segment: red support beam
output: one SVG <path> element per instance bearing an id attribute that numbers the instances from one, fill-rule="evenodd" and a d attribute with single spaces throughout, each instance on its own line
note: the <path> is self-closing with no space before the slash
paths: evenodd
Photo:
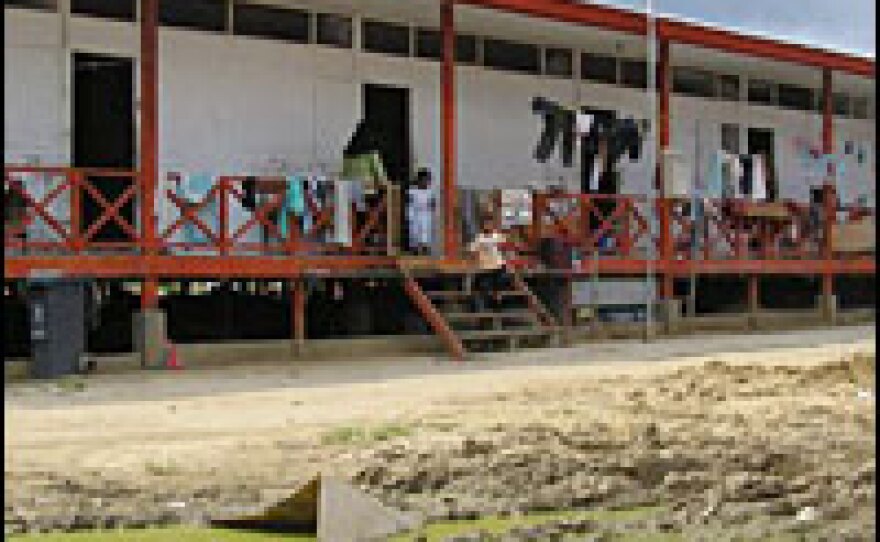
<path id="1" fill-rule="evenodd" d="M 753 274 L 748 276 L 748 308 L 749 312 L 754 313 L 760 309 L 760 276 Z"/>
<path id="2" fill-rule="evenodd" d="M 875 77 L 875 62 L 871 59 L 849 55 L 761 37 L 742 35 L 726 30 L 704 26 L 686 22 L 665 19 L 659 22 L 658 31 L 660 36 L 676 43 L 688 44 L 747 56 L 764 58 L 801 65 L 834 70 L 871 78 Z"/>
<path id="3" fill-rule="evenodd" d="M 688 22 L 658 18 L 658 36 L 673 42 L 698 46 L 738 54 L 833 70 L 871 78 L 875 76 L 875 60 L 761 37 L 738 34 L 731 31 Z M 577 3 L 572 0 L 457 0 L 458 3 L 552 20 L 571 24 L 597 27 L 631 34 L 646 35 L 648 27 L 646 15 L 632 11 L 584 2 Z"/>
<path id="4" fill-rule="evenodd" d="M 656 162 L 655 182 L 662 199 L 658 201 L 660 237 L 660 261 L 670 261 L 673 257 L 672 226 L 670 200 L 664 198 L 667 192 L 666 181 L 664 177 L 666 151 L 670 148 L 671 141 L 670 118 L 670 82 L 671 78 L 670 45 L 666 39 L 658 38 L 656 77 L 656 89 L 658 96 L 658 116 L 657 121 L 659 156 Z M 664 273 L 661 278 L 659 293 L 661 299 L 673 299 L 674 279 L 670 273 Z"/>
<path id="5" fill-rule="evenodd" d="M 305 273 L 328 274 L 344 271 L 383 268 L 393 268 L 396 262 L 394 258 L 383 256 L 317 256 L 305 258 L 279 258 L 275 256 L 190 256 L 158 255 L 151 257 L 132 255 L 85 255 L 77 256 L 63 255 L 59 256 L 7 256 L 4 260 L 4 270 L 8 278 L 26 278 L 32 270 L 59 272 L 65 276 L 145 279 L 178 278 L 258 278 L 277 279 L 281 277 L 293 279 Z"/>
<path id="6" fill-rule="evenodd" d="M 453 0 L 444 0 L 441 6 L 442 56 L 441 80 L 442 154 L 444 229 L 444 254 L 446 259 L 451 261 L 457 258 L 459 249 L 456 222 L 456 168 L 457 164 L 456 141 L 456 123 L 457 109 L 456 105 L 454 4 Z"/>
<path id="7" fill-rule="evenodd" d="M 291 302 L 292 336 L 294 352 L 299 355 L 303 353 L 306 337 L 306 284 L 304 280 L 298 279 L 291 282 Z"/>
<path id="8" fill-rule="evenodd" d="M 827 155 L 833 154 L 834 150 L 833 104 L 833 71 L 829 69 L 823 69 L 822 101 L 822 145 L 823 153 Z"/>
<path id="9" fill-rule="evenodd" d="M 141 224 L 143 245 L 149 258 L 156 254 L 156 226 L 154 205 L 158 174 L 158 4 L 159 0 L 141 0 L 140 45 L 140 145 Z M 143 309 L 158 307 L 158 285 L 155 279 L 146 279 L 142 290 L 141 303 Z"/>
<path id="10" fill-rule="evenodd" d="M 827 175 L 823 189 L 824 240 L 822 250 L 823 259 L 831 261 L 834 255 L 833 238 L 833 231 L 836 220 L 837 198 L 835 187 L 835 179 L 836 167 L 829 159 L 826 174 Z M 823 153 L 826 157 L 835 153 L 834 138 L 833 111 L 833 71 L 826 68 L 823 72 L 822 98 L 823 102 L 822 133 L 822 147 Z M 833 294 L 833 275 L 830 270 L 822 274 L 822 290 L 823 296 L 829 296 Z"/>
<path id="11" fill-rule="evenodd" d="M 515 13 L 567 23 L 588 26 L 594 26 L 623 32 L 643 35 L 647 34 L 647 20 L 643 15 L 633 12 L 595 4 L 579 4 L 564 0 L 457 0 L 461 4 L 468 4 L 480 7 Z"/>

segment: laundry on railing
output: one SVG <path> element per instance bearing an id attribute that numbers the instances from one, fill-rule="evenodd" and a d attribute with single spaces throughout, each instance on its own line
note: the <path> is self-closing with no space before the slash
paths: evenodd
<path id="1" fill-rule="evenodd" d="M 204 173 L 197 173 L 191 174 L 179 173 L 176 188 L 176 195 L 192 206 L 203 204 L 194 215 L 209 231 L 216 232 L 218 228 L 219 216 L 218 203 L 216 197 L 205 201 L 214 185 L 215 180 L 212 175 Z M 187 244 L 203 244 L 209 241 L 208 237 L 192 219 L 186 219 L 181 228 L 183 242 Z"/>
<path id="2" fill-rule="evenodd" d="M 303 217 L 306 213 L 306 208 L 305 195 L 303 185 L 303 178 L 299 175 L 286 176 L 286 191 L 283 205 L 281 210 L 279 222 L 279 227 L 281 234 L 284 238 L 288 238 L 288 221 L 291 213 L 298 217 Z"/>
<path id="3" fill-rule="evenodd" d="M 350 246 L 352 242 L 351 217 L 352 203 L 352 181 L 338 180 L 335 182 L 334 217 L 334 224 L 335 242 L 344 246 Z"/>

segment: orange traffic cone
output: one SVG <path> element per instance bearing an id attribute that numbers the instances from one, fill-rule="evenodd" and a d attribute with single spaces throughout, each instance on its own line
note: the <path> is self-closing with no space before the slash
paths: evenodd
<path id="1" fill-rule="evenodd" d="M 177 370 L 183 369 L 183 365 L 178 361 L 176 346 L 169 342 L 168 344 L 167 342 L 168 354 L 166 366 L 168 369 Z"/>

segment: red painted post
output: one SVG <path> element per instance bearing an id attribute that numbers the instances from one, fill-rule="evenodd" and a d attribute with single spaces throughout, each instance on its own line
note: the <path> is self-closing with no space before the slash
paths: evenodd
<path id="1" fill-rule="evenodd" d="M 668 268 L 673 257 L 672 234 L 672 226 L 670 214 L 670 202 L 667 198 L 667 190 L 664 174 L 665 151 L 669 148 L 671 140 L 670 123 L 670 42 L 666 39 L 660 38 L 658 44 L 658 51 L 656 75 L 657 79 L 656 84 L 659 108 L 658 115 L 659 157 L 655 174 L 656 187 L 660 195 L 658 203 L 660 235 L 660 254 L 661 268 Z M 673 275 L 667 270 L 662 270 L 661 275 L 661 282 L 659 290 L 660 299 L 667 300 L 673 298 Z"/>
<path id="2" fill-rule="evenodd" d="M 70 223 L 71 245 L 74 253 L 79 253 L 83 248 L 81 215 L 82 205 L 82 189 L 81 184 L 83 177 L 82 172 L 78 170 L 72 170 L 67 173 L 69 176 L 67 180 L 70 184 L 71 195 L 70 198 Z"/>
<path id="3" fill-rule="evenodd" d="M 220 231 L 218 237 L 220 245 L 219 251 L 222 256 L 227 256 L 230 250 L 229 231 L 229 203 L 228 198 L 230 193 L 230 189 L 231 182 L 229 178 L 224 176 L 219 178 L 218 194 L 219 200 L 219 220 L 218 226 Z"/>
<path id="4" fill-rule="evenodd" d="M 753 274 L 748 275 L 748 308 L 750 315 L 758 312 L 760 308 L 760 293 L 759 289 L 760 283 L 760 279 L 759 275 Z"/>
<path id="5" fill-rule="evenodd" d="M 826 180 L 823 191 L 824 240 L 822 250 L 822 257 L 828 267 L 833 257 L 833 232 L 836 219 L 836 193 L 834 184 L 835 167 L 829 159 Z M 834 153 L 833 102 L 833 71 L 826 68 L 823 72 L 823 95 L 822 145 L 823 153 L 826 157 Z M 830 271 L 822 274 L 822 292 L 826 299 L 833 294 L 833 275 Z"/>
<path id="6" fill-rule="evenodd" d="M 293 349 L 296 354 L 301 355 L 304 349 L 306 337 L 306 288 L 305 281 L 301 279 L 296 279 L 291 281 L 290 285 L 291 289 L 291 309 Z"/>
<path id="7" fill-rule="evenodd" d="M 531 204 L 532 220 L 532 224 L 530 228 L 530 242 L 532 249 L 535 254 L 538 254 L 540 245 L 541 234 L 543 219 L 543 212 L 544 194 L 536 191 L 533 196 Z"/>
<path id="8" fill-rule="evenodd" d="M 142 248 L 146 250 L 142 257 L 148 260 L 154 257 L 156 250 L 156 229 L 154 205 L 158 171 L 158 0 L 141 0 L 140 43 L 140 160 L 141 208 Z M 146 277 L 141 295 L 141 305 L 143 309 L 158 307 L 158 284 L 155 278 Z"/>
<path id="9" fill-rule="evenodd" d="M 453 260 L 457 258 L 459 250 L 459 242 L 456 225 L 456 167 L 457 163 L 456 148 L 456 121 L 457 111 L 456 102 L 455 57 L 454 2 L 450 0 L 444 0 L 441 6 L 442 52 L 441 85 L 441 110 L 442 124 L 441 128 L 442 148 L 444 231 L 444 255 L 447 260 Z"/>

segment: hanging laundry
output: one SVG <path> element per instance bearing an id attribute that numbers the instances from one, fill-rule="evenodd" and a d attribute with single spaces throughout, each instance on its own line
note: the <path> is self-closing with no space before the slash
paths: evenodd
<path id="1" fill-rule="evenodd" d="M 592 165 L 589 188 L 591 192 L 598 192 L 600 187 L 600 182 L 602 171 L 602 160 L 595 160 Z"/>
<path id="2" fill-rule="evenodd" d="M 303 179 L 298 175 L 286 176 L 286 185 L 285 196 L 280 214 L 279 223 L 279 229 L 282 236 L 285 240 L 288 236 L 288 224 L 289 216 L 293 214 L 298 217 L 302 217 L 305 213 L 306 208 L 304 191 L 303 190 Z"/>
<path id="3" fill-rule="evenodd" d="M 256 208 L 256 177 L 248 176 L 243 180 L 242 185 L 243 194 L 242 203 L 243 207 L 252 211 Z"/>
<path id="4" fill-rule="evenodd" d="M 357 212 L 363 213 L 368 210 L 366 198 L 367 191 L 365 188 L 364 183 L 356 180 L 351 180 L 350 183 L 352 201 Z M 373 189 L 370 193 L 374 193 Z"/>
<path id="5" fill-rule="evenodd" d="M 582 136 L 586 136 L 591 132 L 594 119 L 593 115 L 588 114 L 580 112 L 576 113 L 576 123 L 577 131 L 578 135 Z"/>
<path id="6" fill-rule="evenodd" d="M 611 160 L 612 164 L 617 163 L 623 155 L 627 155 L 630 160 L 638 161 L 640 156 L 641 138 L 638 126 L 635 120 L 631 118 L 626 118 L 616 123 L 610 136 L 611 148 Z"/>
<path id="7" fill-rule="evenodd" d="M 180 174 L 180 181 L 177 186 L 177 196 L 184 200 L 190 205 L 198 205 L 205 201 L 214 184 L 212 175 L 203 173 L 194 174 Z M 212 198 L 201 206 L 196 216 L 205 227 L 216 232 L 219 212 L 217 198 Z M 182 226 L 183 242 L 193 244 L 206 243 L 209 239 L 202 230 L 192 219 L 187 219 Z"/>
<path id="8" fill-rule="evenodd" d="M 753 192 L 753 157 L 750 155 L 740 155 L 739 160 L 742 173 L 740 179 L 738 196 L 743 197 L 750 197 Z"/>
<path id="9" fill-rule="evenodd" d="M 723 197 L 724 189 L 725 159 L 725 152 L 719 150 L 714 153 L 713 158 L 709 164 L 709 172 L 704 195 L 707 198 L 719 198 Z"/>
<path id="10" fill-rule="evenodd" d="M 207 197 L 214 184 L 212 175 L 204 173 L 196 173 L 192 174 L 182 175 L 179 196 L 191 203 L 199 203 Z"/>
<path id="11" fill-rule="evenodd" d="M 338 180 L 335 183 L 334 226 L 335 224 L 335 241 L 339 244 L 345 246 L 350 246 L 352 242 L 351 215 L 352 205 L 352 190 L 350 181 Z"/>
<path id="12" fill-rule="evenodd" d="M 564 108 L 542 97 L 533 99 L 532 106 L 533 112 L 542 116 L 543 122 L 543 129 L 534 156 L 538 162 L 545 163 L 553 153 L 560 138 L 562 146 L 561 152 L 564 166 L 569 167 L 573 166 L 575 140 L 576 120 L 575 112 Z"/>
<path id="13" fill-rule="evenodd" d="M 767 174 L 766 167 L 766 162 L 763 155 L 756 155 L 752 157 L 752 166 L 753 170 L 752 177 L 752 199 L 755 201 L 765 201 L 767 198 L 767 187 L 766 178 Z"/>

